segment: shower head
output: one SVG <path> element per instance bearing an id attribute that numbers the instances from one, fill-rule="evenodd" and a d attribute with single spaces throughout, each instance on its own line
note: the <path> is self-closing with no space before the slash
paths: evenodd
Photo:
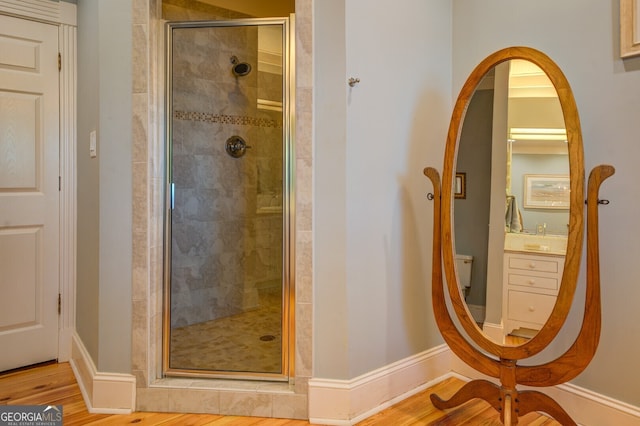
<path id="1" fill-rule="evenodd" d="M 251 71 L 252 68 L 251 65 L 245 62 L 239 62 L 238 58 L 234 55 L 230 58 L 231 63 L 233 64 L 232 71 L 235 76 L 240 77 L 248 75 Z"/>

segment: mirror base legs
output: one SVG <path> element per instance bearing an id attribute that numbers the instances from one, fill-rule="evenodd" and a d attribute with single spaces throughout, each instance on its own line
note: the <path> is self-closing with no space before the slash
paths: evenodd
<path id="1" fill-rule="evenodd" d="M 577 426 L 577 425 L 563 408 L 554 400 L 550 397 L 538 391 L 523 391 L 518 394 L 518 406 L 519 410 L 518 415 L 521 416 L 530 412 L 536 411 L 540 411 L 548 414 L 561 424 L 568 426 Z"/>
<path id="2" fill-rule="evenodd" d="M 486 401 L 499 413 L 502 423 L 509 426 L 518 424 L 518 418 L 530 412 L 544 412 L 564 426 L 573 426 L 577 425 L 560 405 L 550 397 L 538 391 L 527 391 L 519 392 L 515 389 L 507 389 L 486 380 L 474 380 L 467 383 L 452 396 L 446 400 L 435 394 L 430 395 L 431 402 L 437 409 L 444 410 L 457 407 L 473 399 L 478 398 Z"/>
<path id="3" fill-rule="evenodd" d="M 454 394 L 451 398 L 444 400 L 434 393 L 430 395 L 431 402 L 438 409 L 443 410 L 459 406 L 473 399 L 478 398 L 485 400 L 497 411 L 501 411 L 503 403 L 501 396 L 501 388 L 497 385 L 486 380 L 474 380 L 467 383 Z"/>

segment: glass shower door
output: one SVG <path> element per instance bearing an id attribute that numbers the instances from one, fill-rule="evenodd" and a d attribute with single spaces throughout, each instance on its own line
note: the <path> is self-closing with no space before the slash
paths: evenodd
<path id="1" fill-rule="evenodd" d="M 168 24 L 167 102 L 168 146 L 167 246 L 164 335 L 164 369 L 166 375 L 199 375 L 286 378 L 289 366 L 289 301 L 292 288 L 289 274 L 290 173 L 289 124 L 288 19 L 267 20 L 252 20 Z"/>

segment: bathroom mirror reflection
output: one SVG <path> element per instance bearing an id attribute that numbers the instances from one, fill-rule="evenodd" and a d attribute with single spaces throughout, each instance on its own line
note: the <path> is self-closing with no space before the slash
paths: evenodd
<path id="1" fill-rule="evenodd" d="M 562 109 L 557 93 L 549 77 L 533 62 L 513 58 L 493 67 L 483 78 L 471 97 L 462 125 L 456 159 L 455 173 L 466 173 L 466 198 L 453 201 L 456 267 L 462 295 L 474 320 L 490 339 L 500 345 L 518 345 L 527 341 L 543 327 L 554 307 L 562 278 L 569 222 L 569 163 L 567 137 Z"/>

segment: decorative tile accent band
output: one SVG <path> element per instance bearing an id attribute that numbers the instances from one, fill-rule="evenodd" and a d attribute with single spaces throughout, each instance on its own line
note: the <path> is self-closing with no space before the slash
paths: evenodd
<path id="1" fill-rule="evenodd" d="M 282 120 L 274 120 L 270 119 L 245 116 L 238 116 L 187 111 L 174 111 L 174 119 L 180 120 L 197 121 L 215 123 L 262 127 L 278 128 L 282 128 Z"/>

